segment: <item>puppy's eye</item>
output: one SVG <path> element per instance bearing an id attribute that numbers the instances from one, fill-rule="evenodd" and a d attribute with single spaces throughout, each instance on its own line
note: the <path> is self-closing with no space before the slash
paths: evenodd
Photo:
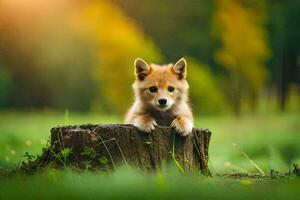
<path id="1" fill-rule="evenodd" d="M 150 92 L 153 93 L 157 92 L 157 88 L 155 86 L 151 86 L 149 89 Z"/>
<path id="2" fill-rule="evenodd" d="M 173 86 L 169 86 L 168 89 L 168 91 L 172 93 L 173 91 L 174 93 L 175 88 Z"/>

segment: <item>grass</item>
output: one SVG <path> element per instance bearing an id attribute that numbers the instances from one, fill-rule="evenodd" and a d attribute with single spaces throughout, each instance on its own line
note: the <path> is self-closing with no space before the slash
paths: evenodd
<path id="1" fill-rule="evenodd" d="M 251 199 L 255 198 L 262 199 L 283 199 L 281 198 L 291 199 L 299 197 L 300 193 L 300 179 L 294 178 L 281 180 L 281 179 L 262 181 L 254 181 L 249 179 L 243 180 L 236 180 L 187 175 L 180 175 L 177 170 L 161 171 L 147 174 L 139 171 L 126 168 L 117 170 L 113 173 L 76 172 L 68 170 L 49 170 L 35 175 L 27 176 L 20 176 L 8 177 L 0 179 L 0 199 L 16 199 L 21 197 L 23 199 L 202 199 Z"/>
<path id="2" fill-rule="evenodd" d="M 232 180 L 216 178 L 210 178 L 198 176 L 179 175 L 177 170 L 171 170 L 167 172 L 159 172 L 148 174 L 128 169 L 119 169 L 115 172 L 110 174 L 105 173 L 77 172 L 66 170 L 49 170 L 42 173 L 30 176 L 19 176 L 0 179 L 0 199 L 15 199 L 19 198 L 24 199 L 202 199 L 251 199 L 255 198 L 264 199 L 293 199 L 300 196 L 300 180 L 295 178 L 288 180 L 280 180 L 280 179 L 265 181 L 241 180 Z"/>
<path id="3" fill-rule="evenodd" d="M 128 168 L 117 169 L 114 173 L 75 172 L 70 170 L 55 170 L 51 169 L 31 176 L 20 175 L 8 177 L 0 177 L 0 199 L 20 198 L 25 199 L 64 199 L 68 198 L 79 199 L 107 198 L 114 199 L 164 199 L 171 198 L 176 199 L 199 198 L 221 199 L 227 198 L 234 199 L 267 198 L 272 199 L 291 198 L 299 194 L 300 178 L 282 179 L 259 181 L 250 179 L 238 180 L 230 180 L 216 177 L 210 178 L 194 175 L 181 175 L 178 171 L 178 167 L 167 171 L 159 171 L 148 174 Z M 195 121 L 195 126 L 212 129 L 212 138 L 210 146 L 210 161 L 209 166 L 213 173 L 225 173 L 238 172 L 259 173 L 258 168 L 267 173 L 272 169 L 283 172 L 289 171 L 293 163 L 300 163 L 300 147 L 299 143 L 300 113 L 286 113 L 284 114 L 271 114 L 249 115 L 239 118 L 229 117 L 198 117 Z M 68 111 L 68 114 L 52 112 L 33 112 L 29 113 L 15 112 L 0 112 L 0 169 L 11 169 L 21 160 L 25 160 L 32 154 L 39 154 L 42 147 L 46 147 L 50 129 L 58 125 L 90 123 L 120 123 L 122 119 L 118 117 L 93 114 L 76 114 Z"/>

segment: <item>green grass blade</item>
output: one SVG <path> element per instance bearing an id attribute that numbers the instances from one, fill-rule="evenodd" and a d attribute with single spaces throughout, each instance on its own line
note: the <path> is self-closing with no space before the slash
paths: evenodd
<path id="1" fill-rule="evenodd" d="M 99 138 L 100 138 L 102 143 L 110 158 L 114 169 L 116 169 L 116 166 L 111 154 L 106 145 L 104 141 L 100 135 L 99 134 Z"/>
<path id="2" fill-rule="evenodd" d="M 175 133 L 173 134 L 173 138 L 172 153 L 172 157 L 175 163 L 182 173 L 184 173 L 185 172 L 183 168 L 177 160 L 176 161 L 175 154 Z"/>

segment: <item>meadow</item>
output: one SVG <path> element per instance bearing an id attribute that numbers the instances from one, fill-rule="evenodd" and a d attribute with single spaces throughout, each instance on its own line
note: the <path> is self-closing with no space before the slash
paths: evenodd
<path id="1" fill-rule="evenodd" d="M 296 22 L 300 21 L 300 0 L 200 0 L 196 1 L 152 0 L 96 0 L 92 1 L 70 0 L 5 0 L 0 3 L 0 185 L 0 200 L 13 199 L 198 199 L 300 199 L 300 170 L 292 164 L 300 164 L 300 82 L 299 77 L 300 27 Z M 55 155 L 65 167 L 58 169 L 49 168 L 29 174 L 22 173 L 19 167 L 22 163 L 36 158 L 49 144 L 50 129 L 57 126 L 83 124 L 113 124 L 122 122 L 124 113 L 133 100 L 132 85 L 134 78 L 134 60 L 140 57 L 147 62 L 161 65 L 178 61 L 182 56 L 187 60 L 187 78 L 190 88 L 189 96 L 195 117 L 195 127 L 211 129 L 212 134 L 209 151 L 209 169 L 213 176 L 204 176 L 197 172 L 180 172 L 173 153 L 170 165 L 157 171 L 147 172 L 125 166 L 121 166 L 112 171 L 100 171 L 82 170 L 66 167 L 71 148 L 65 148 Z M 97 161 L 108 163 L 105 156 L 93 154 Z M 91 151 L 86 150 L 85 155 L 92 156 Z M 175 86 L 171 80 L 167 86 Z M 88 161 L 84 167 L 90 167 Z"/>
<path id="2" fill-rule="evenodd" d="M 253 180 L 248 178 L 235 180 L 216 177 L 204 177 L 200 175 L 181 175 L 175 167 L 152 173 L 146 173 L 135 169 L 121 168 L 112 173 L 90 172 L 76 172 L 69 169 L 56 170 L 52 169 L 32 175 L 26 175 L 0 176 L 0 199 L 18 198 L 49 199 L 71 198 L 75 199 L 86 198 L 86 199 L 99 197 L 115 199 L 142 199 L 164 199 L 169 198 L 180 199 L 205 197 L 218 199 L 225 198 L 252 198 L 257 195 L 263 198 L 270 198 L 277 199 L 300 194 L 300 181 L 298 177 L 270 180 Z M 196 117 L 195 127 L 209 128 L 213 131 L 210 146 L 210 158 L 209 167 L 213 174 L 220 173 L 240 173 L 258 174 L 263 172 L 269 174 L 272 169 L 281 172 L 287 172 L 291 169 L 293 163 L 300 163 L 300 147 L 299 143 L 300 113 L 281 113 L 244 115 L 238 118 L 230 116 Z M 48 111 L 40 112 L 10 112 L 1 112 L 0 123 L 0 166 L 1 172 L 15 168 L 19 162 L 26 159 L 25 153 L 34 154 L 41 154 L 41 148 L 46 146 L 51 128 L 59 125 L 93 123 L 120 123 L 123 118 L 112 116 L 102 116 L 98 114 L 62 113 Z M 260 172 L 255 165 L 259 166 Z"/>

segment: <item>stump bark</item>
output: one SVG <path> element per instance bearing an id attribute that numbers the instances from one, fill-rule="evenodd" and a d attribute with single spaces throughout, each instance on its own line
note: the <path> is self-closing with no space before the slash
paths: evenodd
<path id="1" fill-rule="evenodd" d="M 53 165 L 51 166 L 68 165 L 75 166 L 81 168 L 88 168 L 105 170 L 106 169 L 113 169 L 117 166 L 124 165 L 129 165 L 147 170 L 154 170 L 165 166 L 169 163 L 175 163 L 183 171 L 199 170 L 203 173 L 209 173 L 208 166 L 208 151 L 211 132 L 207 129 L 193 129 L 193 132 L 187 137 L 183 137 L 178 134 L 170 127 L 158 127 L 150 133 L 144 133 L 140 131 L 132 125 L 123 125 L 119 124 L 111 125 L 91 125 L 87 125 L 56 127 L 51 129 L 51 140 L 49 149 L 45 151 L 40 163 L 42 165 Z"/>

